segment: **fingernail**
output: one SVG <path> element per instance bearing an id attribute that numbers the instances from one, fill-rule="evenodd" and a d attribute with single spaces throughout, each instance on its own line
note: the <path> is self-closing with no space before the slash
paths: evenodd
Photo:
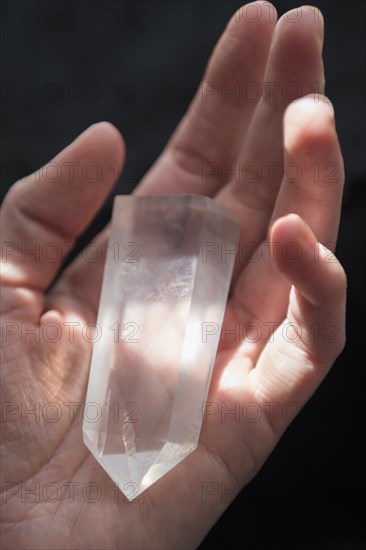
<path id="1" fill-rule="evenodd" d="M 285 149 L 290 150 L 295 145 L 298 138 L 302 131 L 302 127 L 299 122 L 314 121 L 321 115 L 322 110 L 327 109 L 330 116 L 330 120 L 335 127 L 334 110 L 333 106 L 326 96 L 312 94 L 312 95 L 305 96 L 293 102 L 287 109 L 285 116 L 285 122 L 284 126 L 285 130 L 284 135 L 284 143 Z"/>
<path id="2" fill-rule="evenodd" d="M 313 23 L 318 25 L 319 31 L 319 32 L 323 33 L 324 29 L 324 19 L 322 13 L 318 7 L 310 5 L 305 5 L 300 8 L 301 9 L 305 10 L 309 13 L 311 13 Z"/>
<path id="3" fill-rule="evenodd" d="M 305 221 L 302 218 L 302 217 L 295 213 L 290 213 L 283 217 L 289 222 L 290 222 L 295 230 L 296 238 L 301 241 L 304 246 L 308 245 L 312 245 L 316 242 L 316 238 L 312 231 Z"/>

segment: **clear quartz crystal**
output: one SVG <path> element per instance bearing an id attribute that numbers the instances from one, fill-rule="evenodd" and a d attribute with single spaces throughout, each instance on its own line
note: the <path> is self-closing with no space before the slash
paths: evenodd
<path id="1" fill-rule="evenodd" d="M 120 196 L 115 199 L 110 240 L 107 254 L 83 424 L 84 443 L 129 500 L 135 498 L 196 449 L 201 428 L 204 409 L 219 339 L 234 263 L 240 228 L 239 220 L 211 199 L 198 195 L 165 195 L 159 196 Z"/>

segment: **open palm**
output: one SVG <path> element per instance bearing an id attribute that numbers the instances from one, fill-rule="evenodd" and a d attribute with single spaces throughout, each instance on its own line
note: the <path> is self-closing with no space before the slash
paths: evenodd
<path id="1" fill-rule="evenodd" d="M 242 10 L 229 23 L 210 60 L 204 79 L 187 113 L 162 154 L 134 192 L 141 194 L 197 193 L 212 197 L 243 220 L 239 251 L 225 321 L 198 449 L 132 503 L 126 500 L 82 443 L 81 425 L 91 353 L 91 337 L 86 337 L 85 326 L 95 323 L 108 236 L 108 228 L 94 240 L 95 262 L 91 251 L 78 257 L 49 288 L 71 243 L 86 228 L 112 188 L 124 156 L 124 143 L 118 131 L 107 122 L 93 125 L 44 168 L 13 186 L 3 203 L 2 324 L 3 330 L 1 371 L 3 410 L 2 441 L 3 540 L 5 548 L 184 548 L 196 546 L 239 491 L 255 475 L 290 422 L 318 386 L 344 345 L 345 275 L 336 258 L 320 242 L 333 249 L 337 236 L 343 181 L 343 166 L 330 102 L 320 93 L 324 85 L 322 58 L 323 24 L 319 12 L 307 6 L 286 15 L 277 23 L 266 1 Z M 32 246 L 35 254 L 25 253 Z"/>

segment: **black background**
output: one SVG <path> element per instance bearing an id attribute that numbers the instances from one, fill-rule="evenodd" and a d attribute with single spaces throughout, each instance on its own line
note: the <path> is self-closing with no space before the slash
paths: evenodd
<path id="1" fill-rule="evenodd" d="M 2 78 L 1 151 L 1 194 L 17 179 L 44 164 L 93 122 L 109 120 L 122 132 L 127 143 L 127 166 L 115 190 L 116 194 L 130 192 L 158 155 L 189 104 L 211 51 L 231 15 L 242 4 L 235 1 L 116 1 L 2 1 L 1 8 L 1 74 Z M 323 10 L 326 26 L 324 52 L 328 94 L 335 105 L 337 124 L 346 164 L 346 186 L 337 254 L 349 277 L 347 346 L 323 384 L 289 429 L 255 480 L 241 493 L 201 544 L 201 549 L 220 547 L 232 548 L 269 547 L 288 544 L 295 548 L 359 548 L 365 543 L 363 510 L 358 501 L 365 502 L 364 408 L 365 378 L 363 336 L 365 301 L 365 169 L 365 2 L 313 2 Z M 93 237 L 109 219 L 112 202 L 110 198 L 78 246 Z M 279 14 L 300 4 L 295 2 L 274 2 Z"/>

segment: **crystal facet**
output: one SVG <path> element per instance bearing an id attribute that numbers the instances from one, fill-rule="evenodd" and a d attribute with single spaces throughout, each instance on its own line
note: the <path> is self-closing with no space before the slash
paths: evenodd
<path id="1" fill-rule="evenodd" d="M 211 199 L 198 195 L 121 196 L 115 198 L 110 239 L 107 254 L 88 389 L 83 424 L 84 443 L 117 485 L 131 501 L 196 449 L 198 440 L 230 284 L 240 228 L 239 220 Z"/>

